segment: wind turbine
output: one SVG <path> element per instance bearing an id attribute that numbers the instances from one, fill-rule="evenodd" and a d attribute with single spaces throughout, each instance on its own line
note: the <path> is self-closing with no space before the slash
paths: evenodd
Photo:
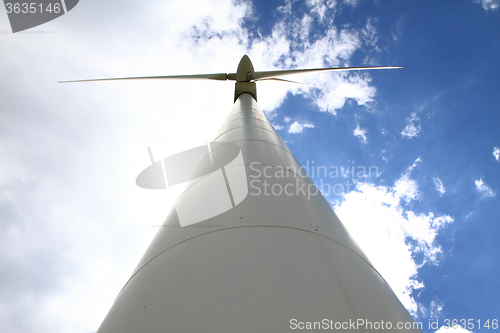
<path id="1" fill-rule="evenodd" d="M 421 332 L 421 324 L 414 321 L 384 279 L 352 238 L 342 223 L 257 104 L 256 81 L 267 80 L 288 81 L 276 77 L 310 72 L 398 68 L 402 67 L 362 67 L 302 69 L 255 72 L 249 57 L 245 55 L 240 62 L 236 73 L 118 78 L 71 81 L 67 82 L 150 79 L 203 79 L 236 81 L 233 107 L 211 145 L 197 156 L 196 167 L 188 185 L 177 201 L 131 276 L 122 289 L 97 332 L 101 333 L 212 332 L 280 332 L 310 329 L 351 330 L 365 332 L 387 330 L 398 332 Z M 153 162 L 136 180 L 139 186 L 155 188 L 157 181 L 171 181 L 172 172 L 168 171 L 169 159 Z"/>

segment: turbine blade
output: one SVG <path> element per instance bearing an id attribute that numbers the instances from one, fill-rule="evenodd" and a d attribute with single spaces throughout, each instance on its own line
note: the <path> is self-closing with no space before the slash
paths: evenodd
<path id="1" fill-rule="evenodd" d="M 225 73 L 217 73 L 215 74 L 203 74 L 183 75 L 161 76 L 156 76 L 134 77 L 112 78 L 87 79 L 82 80 L 60 81 L 58 82 L 61 83 L 85 82 L 96 81 L 102 81 L 125 80 L 137 80 L 160 79 L 168 79 L 191 80 L 207 79 L 210 80 L 235 80 L 236 74 L 232 73 L 229 74 Z"/>
<path id="2" fill-rule="evenodd" d="M 312 87 L 315 87 L 312 85 L 300 82 L 288 80 L 277 78 L 262 78 L 254 81 L 261 81 L 270 80 L 281 81 L 293 83 L 304 85 Z"/>
<path id="3" fill-rule="evenodd" d="M 251 79 L 256 80 L 277 76 L 282 76 L 287 75 L 308 73 L 312 72 L 329 71 L 350 71 L 359 70 L 382 69 L 387 69 L 404 68 L 401 66 L 378 66 L 374 67 L 354 67 L 332 68 L 325 68 L 303 69 L 284 70 L 270 71 L 265 71 L 249 73 L 251 77 Z"/>

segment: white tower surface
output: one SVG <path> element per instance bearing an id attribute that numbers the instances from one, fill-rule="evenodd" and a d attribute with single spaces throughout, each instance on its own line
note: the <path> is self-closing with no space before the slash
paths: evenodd
<path id="1" fill-rule="evenodd" d="M 249 59 L 244 56 L 238 69 L 234 105 L 215 138 L 205 162 L 200 164 L 204 176 L 194 179 L 179 198 L 130 278 L 121 291 L 97 332 L 102 333 L 229 332 L 286 332 L 306 329 L 363 332 L 421 332 L 417 324 L 399 301 L 390 287 L 352 238 L 327 201 L 321 194 L 257 104 L 254 81 L 274 72 L 254 72 Z M 220 157 L 229 155 L 224 148 L 239 146 L 238 156 L 212 172 Z M 230 80 L 235 74 L 217 74 Z"/>
<path id="2" fill-rule="evenodd" d="M 356 323 L 354 331 L 371 332 L 370 326 L 389 325 L 394 329 L 399 325 L 403 327 L 395 332 L 417 332 L 421 330 L 403 328 L 414 327 L 413 320 L 383 278 L 356 244 L 323 196 L 315 190 L 315 186 L 259 107 L 255 99 L 247 92 L 239 96 L 214 141 L 235 143 L 241 148 L 244 164 L 226 167 L 226 174 L 235 169 L 245 169 L 248 183 L 248 194 L 242 202 L 223 213 L 196 224 L 181 227 L 176 211 L 172 210 L 129 280 L 123 288 L 98 331 L 99 333 L 220 332 L 289 332 L 298 325 L 317 322 L 324 326 L 326 322 L 334 329 L 344 325 L 344 330 L 349 330 L 346 323 Z M 188 188 L 180 197 L 179 202 L 190 193 Z M 200 209 L 193 204 L 192 210 Z"/>

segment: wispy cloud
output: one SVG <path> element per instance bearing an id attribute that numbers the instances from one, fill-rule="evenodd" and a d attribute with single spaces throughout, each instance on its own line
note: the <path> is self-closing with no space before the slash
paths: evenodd
<path id="1" fill-rule="evenodd" d="M 314 14 L 318 15 L 320 21 L 323 21 L 327 12 L 327 10 L 336 8 L 337 3 L 334 1 L 329 1 L 325 2 L 321 0 L 308 0 L 306 1 L 307 5 L 311 8 L 311 13 Z"/>
<path id="2" fill-rule="evenodd" d="M 437 177 L 436 177 L 434 178 L 433 178 L 435 186 L 436 186 L 436 189 L 440 194 L 442 197 L 445 192 L 446 192 L 445 188 L 441 180 Z"/>
<path id="3" fill-rule="evenodd" d="M 378 37 L 376 29 L 372 24 L 372 20 L 368 20 L 364 29 L 362 30 L 361 34 L 365 43 L 368 45 L 372 46 L 376 51 L 380 52 L 380 50 L 377 46 L 378 42 Z"/>
<path id="4" fill-rule="evenodd" d="M 290 126 L 288 132 L 292 134 L 302 133 L 305 128 L 314 128 L 314 125 L 309 123 L 302 123 L 302 124 L 296 121 Z"/>
<path id="5" fill-rule="evenodd" d="M 477 3 L 481 4 L 482 8 L 486 10 L 486 11 L 490 10 L 495 11 L 500 7 L 500 0 L 472 0 L 475 2 L 473 3 Z"/>
<path id="6" fill-rule="evenodd" d="M 344 0 L 346 4 L 350 5 L 354 7 L 358 5 L 359 0 Z"/>
<path id="7" fill-rule="evenodd" d="M 407 174 L 411 173 L 412 170 L 416 168 L 417 164 L 422 161 L 421 157 L 418 157 L 411 166 L 408 167 L 406 172 Z"/>
<path id="8" fill-rule="evenodd" d="M 429 310 L 428 308 L 428 313 L 424 314 L 427 315 L 425 316 L 432 319 L 439 318 L 441 314 L 444 307 L 444 302 L 435 300 L 431 301 L 431 302 Z"/>
<path id="9" fill-rule="evenodd" d="M 405 174 L 403 174 L 401 178 L 396 181 L 393 188 L 395 194 L 398 198 L 403 199 L 407 202 L 413 201 L 414 200 L 418 200 L 420 197 L 420 193 L 418 189 L 418 185 L 416 181 L 410 178 L 410 174 L 413 169 L 417 166 L 417 163 L 421 162 L 421 158 L 419 156 L 410 167 L 408 167 Z"/>
<path id="10" fill-rule="evenodd" d="M 402 137 L 405 138 L 410 139 L 418 136 L 419 133 L 421 129 L 420 120 L 417 115 L 416 112 L 412 112 L 410 118 L 405 119 L 407 124 L 406 126 L 401 133 Z"/>
<path id="11" fill-rule="evenodd" d="M 360 128 L 359 123 L 356 128 L 353 132 L 354 136 L 355 136 L 361 139 L 362 142 L 366 144 L 367 143 L 366 132 L 367 134 L 367 129 L 364 129 Z"/>
<path id="12" fill-rule="evenodd" d="M 476 188 L 483 194 L 483 197 L 493 197 L 497 194 L 487 185 L 486 185 L 482 179 L 481 177 L 480 179 L 475 181 Z"/>
<path id="13" fill-rule="evenodd" d="M 499 162 L 500 162 L 500 148 L 498 147 L 494 147 L 493 152 L 494 153 L 492 153 L 495 158 L 496 161 Z"/>

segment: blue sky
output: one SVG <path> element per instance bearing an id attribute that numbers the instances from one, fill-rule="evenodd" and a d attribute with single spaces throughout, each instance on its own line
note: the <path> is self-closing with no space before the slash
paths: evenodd
<path id="1" fill-rule="evenodd" d="M 94 332 L 155 233 L 154 226 L 165 217 L 176 196 L 175 190 L 155 194 L 135 187 L 135 177 L 149 162 L 148 145 L 159 158 L 210 142 L 232 105 L 233 82 L 123 82 L 56 85 L 59 80 L 101 77 L 234 72 L 242 55 L 248 53 L 257 71 L 289 68 L 400 65 L 405 69 L 333 74 L 312 74 L 288 77 L 315 87 L 278 82 L 258 82 L 259 103 L 301 164 L 338 169 L 340 176 L 312 177 L 318 184 L 337 185 L 337 193 L 323 191 L 327 199 L 415 319 L 424 323 L 424 332 L 436 332 L 425 325 L 430 321 L 452 319 L 499 320 L 499 244 L 500 135 L 498 130 L 500 97 L 500 14 L 498 1 L 224 1 L 169 1 L 139 4 L 134 1 L 80 2 L 69 14 L 23 33 L 12 34 L 5 11 L 0 12 L 0 229 L 0 295 L 1 331 L 32 332 Z M 349 174 L 353 167 L 379 171 L 366 177 Z"/>

